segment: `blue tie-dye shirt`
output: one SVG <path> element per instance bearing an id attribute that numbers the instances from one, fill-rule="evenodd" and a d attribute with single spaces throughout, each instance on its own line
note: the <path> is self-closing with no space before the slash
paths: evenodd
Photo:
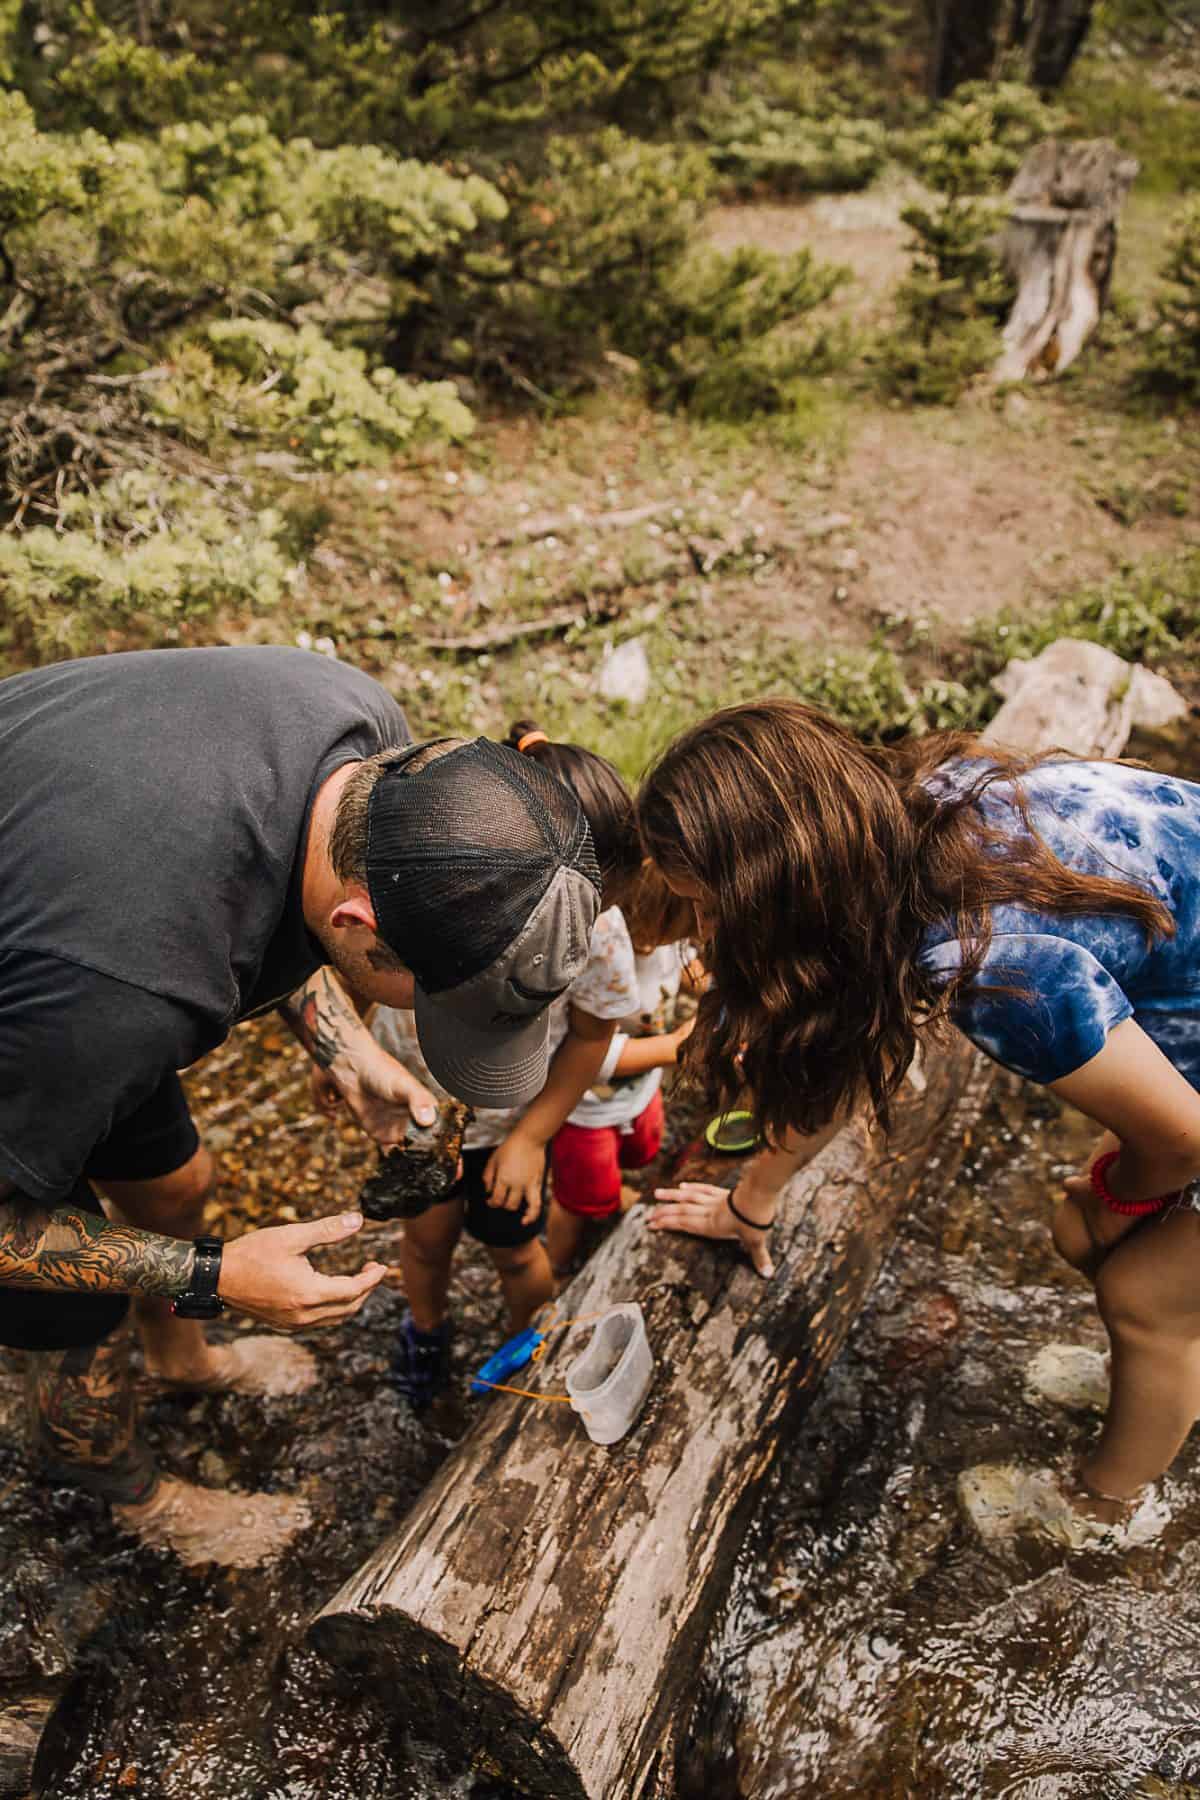
<path id="1" fill-rule="evenodd" d="M 1200 1089 L 1200 785 L 1144 770 L 1097 762 L 1055 761 L 1040 766 L 1021 778 L 1031 820 L 1039 835 L 1063 862 L 1081 872 L 1129 878 L 1164 902 L 1177 924 L 1174 937 L 1149 945 L 1139 924 L 1124 916 L 1047 914 L 1019 904 L 998 904 L 992 909 L 993 937 L 979 980 L 1023 987 L 1025 996 L 974 995 L 955 1012 L 955 1022 L 989 1057 L 1040 1083 L 1050 1083 L 1078 1069 L 1101 1050 L 1112 1027 L 1132 1016 L 1192 1084 Z M 1006 783 L 986 789 L 979 803 L 990 824 L 1013 836 L 1023 831 Z M 927 933 L 922 961 L 948 974 L 959 964 L 959 944 L 948 926 Z M 976 772 L 962 765 L 941 772 L 948 783 Z"/>

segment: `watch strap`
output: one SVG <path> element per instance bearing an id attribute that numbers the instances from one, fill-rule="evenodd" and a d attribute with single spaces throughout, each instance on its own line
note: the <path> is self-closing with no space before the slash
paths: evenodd
<path id="1" fill-rule="evenodd" d="M 192 1271 L 187 1289 L 175 1298 L 172 1309 L 179 1316 L 213 1317 L 225 1309 L 218 1292 L 218 1287 L 223 1255 L 223 1239 L 202 1235 L 195 1240 Z"/>

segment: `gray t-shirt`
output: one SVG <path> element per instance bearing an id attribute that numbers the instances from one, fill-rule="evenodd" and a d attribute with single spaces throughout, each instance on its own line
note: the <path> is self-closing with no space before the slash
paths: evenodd
<path id="1" fill-rule="evenodd" d="M 303 921 L 300 880 L 310 806 L 319 785 L 340 765 L 410 741 L 402 710 L 380 685 L 349 666 L 296 649 L 255 647 L 129 653 L 59 664 L 0 682 L 0 1178 L 40 1199 L 57 1199 L 68 1193 L 94 1146 L 153 1091 L 168 1070 L 184 1067 L 223 1039 L 238 1020 L 288 995 L 325 960 Z"/>

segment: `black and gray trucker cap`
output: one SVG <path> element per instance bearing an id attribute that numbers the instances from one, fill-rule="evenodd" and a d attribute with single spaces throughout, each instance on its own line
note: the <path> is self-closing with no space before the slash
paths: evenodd
<path id="1" fill-rule="evenodd" d="M 452 1094 L 474 1106 L 500 1107 L 526 1104 L 542 1090 L 548 1069 L 549 1004 L 583 971 L 591 932 L 600 907 L 600 873 L 586 819 L 573 792 L 536 763 L 505 746 L 479 738 L 436 756 L 416 770 L 410 767 L 422 744 L 387 766 L 372 791 L 368 810 L 367 884 L 380 935 L 415 976 L 415 1018 L 420 1047 L 433 1075 Z"/>

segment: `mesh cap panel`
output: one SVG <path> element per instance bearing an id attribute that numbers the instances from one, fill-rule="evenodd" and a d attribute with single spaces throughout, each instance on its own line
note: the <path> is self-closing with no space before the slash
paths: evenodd
<path id="1" fill-rule="evenodd" d="M 368 885 L 381 936 L 413 972 L 428 995 L 456 986 L 485 970 L 520 934 L 561 867 L 578 869 L 599 892 L 599 873 L 586 822 L 574 793 L 535 763 L 506 747 L 480 738 L 411 771 L 403 760 L 384 770 L 372 794 L 369 812 L 367 864 Z"/>

